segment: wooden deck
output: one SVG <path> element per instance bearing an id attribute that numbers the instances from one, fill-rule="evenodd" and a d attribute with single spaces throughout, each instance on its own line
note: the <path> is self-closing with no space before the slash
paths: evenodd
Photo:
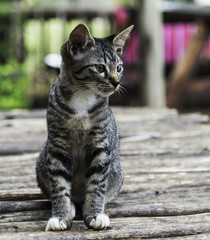
<path id="1" fill-rule="evenodd" d="M 121 158 L 125 175 L 124 184 L 118 197 L 106 206 L 106 211 L 111 218 L 111 225 L 110 229 L 98 231 L 88 230 L 82 221 L 75 221 L 71 230 L 64 232 L 44 232 L 45 224 L 50 215 L 50 202 L 44 198 L 37 186 L 35 176 L 35 160 L 42 144 L 46 137 L 45 111 L 38 111 L 28 112 L 22 111 L 0 112 L 0 239 L 14 240 L 31 239 L 154 239 L 161 238 L 169 240 L 183 239 L 192 240 L 210 239 L 210 124 L 207 116 L 198 114 L 190 114 L 178 115 L 176 111 L 167 109 L 155 110 L 144 108 L 113 108 L 121 133 Z"/>

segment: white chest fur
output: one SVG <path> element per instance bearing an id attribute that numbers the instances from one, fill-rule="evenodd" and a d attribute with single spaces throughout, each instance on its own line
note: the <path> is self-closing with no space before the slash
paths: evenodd
<path id="1" fill-rule="evenodd" d="M 88 110 L 96 103 L 96 98 L 94 94 L 92 93 L 88 93 L 87 90 L 80 90 L 76 92 L 75 92 L 71 98 L 70 102 L 70 106 L 76 113 L 79 117 L 80 117 L 84 116 L 88 114 Z"/>

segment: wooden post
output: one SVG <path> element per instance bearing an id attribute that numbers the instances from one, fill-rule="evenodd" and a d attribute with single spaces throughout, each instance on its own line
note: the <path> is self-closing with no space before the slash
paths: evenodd
<path id="1" fill-rule="evenodd" d="M 143 86 L 142 92 L 143 96 L 143 100 L 144 104 L 153 107 L 161 107 L 165 106 L 165 86 L 163 74 L 163 49 L 162 26 L 162 22 L 161 13 L 157 5 L 160 4 L 160 0 L 141 0 L 140 9 L 139 19 L 140 23 L 140 36 L 141 42 L 140 46 L 142 66 Z"/>

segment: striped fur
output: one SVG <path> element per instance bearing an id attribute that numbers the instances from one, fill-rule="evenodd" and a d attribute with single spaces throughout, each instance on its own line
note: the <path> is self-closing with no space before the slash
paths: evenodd
<path id="1" fill-rule="evenodd" d="M 37 165 L 36 169 L 38 185 L 46 196 L 52 200 L 52 216 L 49 220 L 47 225 L 46 230 L 65 230 L 70 229 L 75 213 L 76 208 L 77 215 L 81 214 L 87 227 L 97 229 L 105 228 L 109 226 L 109 220 L 108 216 L 104 214 L 104 207 L 107 201 L 114 197 L 119 191 L 123 181 L 123 175 L 119 158 L 119 132 L 112 112 L 108 105 L 108 97 L 120 88 L 120 80 L 123 71 L 122 62 L 120 58 L 124 44 L 132 28 L 131 27 L 118 34 L 102 39 L 93 38 L 85 25 L 80 24 L 71 32 L 68 42 L 63 45 L 61 49 L 61 53 L 63 61 L 60 74 L 51 86 L 47 114 L 48 138 L 37 160 Z"/>

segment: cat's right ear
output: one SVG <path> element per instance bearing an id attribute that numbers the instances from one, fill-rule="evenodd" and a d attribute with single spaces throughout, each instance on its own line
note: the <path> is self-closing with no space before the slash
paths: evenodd
<path id="1" fill-rule="evenodd" d="M 83 24 L 79 24 L 71 33 L 69 37 L 69 39 L 67 43 L 67 50 L 68 54 L 72 56 L 73 58 L 80 59 L 85 53 L 88 50 L 93 46 L 95 45 L 95 41 L 91 35 L 89 30 L 87 26 Z"/>
<path id="2" fill-rule="evenodd" d="M 123 53 L 123 48 L 127 39 L 129 38 L 131 30 L 133 29 L 134 25 L 131 25 L 131 26 L 127 28 L 123 31 L 119 33 L 116 35 L 115 36 L 113 40 L 113 46 L 118 55 L 121 56 Z"/>

